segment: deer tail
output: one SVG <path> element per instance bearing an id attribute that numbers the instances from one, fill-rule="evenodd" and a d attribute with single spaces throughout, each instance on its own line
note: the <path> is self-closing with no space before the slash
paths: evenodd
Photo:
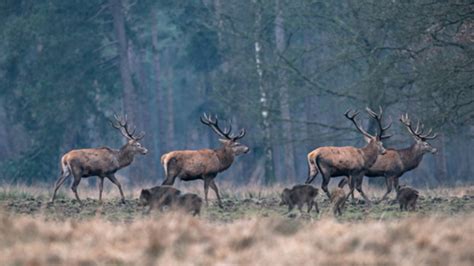
<path id="1" fill-rule="evenodd" d="M 61 176 L 67 176 L 72 173 L 71 172 L 70 165 L 68 163 L 68 159 L 67 161 L 66 156 L 63 156 L 61 159 Z"/>
<path id="2" fill-rule="evenodd" d="M 168 154 L 165 154 L 161 156 L 161 163 L 164 169 L 165 175 L 165 179 L 168 175 Z"/>
<path id="3" fill-rule="evenodd" d="M 318 174 L 319 170 L 319 168 L 317 164 L 317 159 L 319 155 L 315 156 L 312 156 L 311 152 L 308 156 L 307 161 L 308 159 L 308 178 L 312 178 L 316 176 Z"/>

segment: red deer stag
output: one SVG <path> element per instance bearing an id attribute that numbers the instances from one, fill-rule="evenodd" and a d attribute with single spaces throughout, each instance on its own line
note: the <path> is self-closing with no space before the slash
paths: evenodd
<path id="1" fill-rule="evenodd" d="M 382 127 L 382 115 L 383 111 L 381 107 L 379 115 L 367 107 L 366 110 L 370 116 L 376 120 L 380 132 L 374 136 L 371 135 L 359 126 L 355 119 L 359 112 L 356 112 L 351 115 L 351 109 L 345 113 L 345 117 L 352 121 L 359 132 L 363 134 L 368 144 L 362 148 L 358 148 L 350 146 L 342 147 L 335 147 L 329 146 L 317 148 L 307 155 L 309 170 L 309 175 L 305 184 L 311 183 L 320 171 L 322 177 L 322 182 L 321 189 L 331 198 L 330 192 L 328 190 L 328 184 L 331 177 L 345 176 L 349 176 L 351 191 L 352 194 L 354 189 L 354 183 L 359 193 L 363 196 L 366 202 L 370 203 L 369 199 L 367 198 L 362 190 L 362 179 L 365 173 L 376 160 L 379 155 L 385 153 L 382 140 L 391 136 L 383 133 L 391 126 L 391 122 L 387 127 Z"/>
<path id="2" fill-rule="evenodd" d="M 184 181 L 188 181 L 200 179 L 204 180 L 204 191 L 206 204 L 208 204 L 208 198 L 207 198 L 209 186 L 213 189 L 217 197 L 219 205 L 222 208 L 221 200 L 214 179 L 218 173 L 222 172 L 229 168 L 233 162 L 235 157 L 249 151 L 248 147 L 236 141 L 245 136 L 246 132 L 245 129 L 241 129 L 240 134 L 236 136 L 230 134 L 232 129 L 231 127 L 221 130 L 218 125 L 218 120 L 216 116 L 213 121 L 211 116 L 205 115 L 200 119 L 202 123 L 210 127 L 215 133 L 221 137 L 220 141 L 223 145 L 217 149 L 185 150 L 173 151 L 163 155 L 161 158 L 161 164 L 163 165 L 165 173 L 165 179 L 162 185 L 173 185 L 176 178 L 179 178 Z"/>
<path id="3" fill-rule="evenodd" d="M 404 124 L 408 131 L 413 137 L 416 142 L 409 147 L 404 149 L 387 149 L 385 154 L 379 156 L 374 164 L 368 170 L 365 175 L 370 178 L 375 177 L 385 177 L 387 188 L 386 192 L 380 201 L 384 201 L 392 190 L 392 187 L 397 187 L 399 178 L 405 173 L 414 169 L 420 164 L 424 155 L 429 152 L 433 154 L 437 152 L 437 149 L 431 146 L 427 141 L 434 139 L 438 136 L 436 133 L 431 136 L 432 130 L 431 128 L 425 135 L 423 132 L 424 125 L 418 121 L 416 128 L 414 129 L 407 114 L 401 116 L 400 121 Z M 344 187 L 344 179 L 339 183 L 339 187 Z"/>
<path id="4" fill-rule="evenodd" d="M 115 176 L 115 172 L 131 164 L 136 154 L 145 154 L 149 151 L 138 142 L 144 137 L 143 131 L 135 136 L 135 127 L 131 132 L 128 125 L 127 116 L 121 118 L 114 114 L 115 121 L 110 121 L 113 127 L 119 130 L 123 136 L 127 138 L 128 142 L 119 150 L 112 149 L 108 147 L 72 150 L 65 154 L 61 160 L 61 174 L 55 184 L 54 192 L 51 201 L 54 202 L 57 191 L 68 177 L 72 174 L 74 179 L 71 189 L 74 193 L 77 200 L 82 204 L 77 192 L 77 188 L 82 178 L 86 178 L 92 176 L 97 176 L 100 178 L 99 189 L 99 200 L 102 201 L 102 195 L 104 178 L 106 177 L 117 186 L 120 192 L 122 204 L 125 200 L 121 185 Z"/>

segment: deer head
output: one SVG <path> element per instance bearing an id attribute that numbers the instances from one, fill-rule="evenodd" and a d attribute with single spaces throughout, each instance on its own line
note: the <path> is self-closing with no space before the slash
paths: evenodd
<path id="1" fill-rule="evenodd" d="M 217 135 L 221 137 L 219 140 L 224 146 L 230 148 L 235 156 L 245 153 L 249 152 L 249 147 L 246 146 L 236 141 L 245 136 L 246 132 L 244 128 L 240 130 L 240 134 L 236 135 L 231 134 L 232 128 L 231 124 L 229 122 L 229 127 L 221 130 L 218 124 L 217 116 L 214 117 L 214 120 L 211 116 L 204 113 L 200 119 L 202 123 L 210 127 Z"/>
<path id="2" fill-rule="evenodd" d="M 431 144 L 427 142 L 427 140 L 431 140 L 436 138 L 439 135 L 436 133 L 431 136 L 432 130 L 433 129 L 429 129 L 427 133 L 424 134 L 424 125 L 418 121 L 415 129 L 413 129 L 411 122 L 407 114 L 401 116 L 400 120 L 405 126 L 416 142 L 416 146 L 424 153 L 428 152 L 433 153 L 433 154 L 437 152 L 437 149 L 431 146 Z"/>
<path id="3" fill-rule="evenodd" d="M 383 110 L 381 106 L 379 113 L 374 112 L 374 111 L 367 107 L 366 106 L 366 110 L 369 115 L 376 120 L 379 130 L 378 134 L 374 135 L 370 134 L 360 127 L 355 119 L 359 112 L 357 111 L 353 112 L 350 110 L 346 111 L 345 116 L 347 119 L 351 120 L 359 132 L 364 135 L 364 138 L 368 144 L 374 143 L 377 147 L 378 153 L 385 154 L 385 149 L 383 146 L 382 140 L 389 138 L 392 135 L 384 135 L 385 131 L 391 127 L 392 123 L 390 122 L 388 126 L 383 127 L 381 122 L 382 118 Z"/>
<path id="4" fill-rule="evenodd" d="M 121 117 L 116 114 L 114 114 L 115 121 L 110 120 L 112 126 L 120 131 L 120 132 L 128 141 L 126 145 L 121 149 L 128 151 L 133 154 L 141 154 L 145 155 L 149 151 L 144 147 L 143 147 L 139 141 L 144 137 L 145 133 L 141 132 L 135 135 L 136 129 L 135 127 L 131 130 L 128 124 L 128 119 L 127 115 Z"/>

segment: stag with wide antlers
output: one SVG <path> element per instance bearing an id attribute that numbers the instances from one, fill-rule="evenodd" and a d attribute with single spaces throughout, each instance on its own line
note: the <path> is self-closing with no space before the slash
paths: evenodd
<path id="1" fill-rule="evenodd" d="M 400 121 L 407 129 L 416 142 L 409 147 L 402 149 L 387 149 L 385 154 L 379 156 L 374 164 L 368 170 L 365 175 L 370 178 L 377 177 L 385 177 L 387 189 L 385 193 L 380 201 L 385 200 L 391 192 L 393 187 L 397 188 L 399 178 L 405 173 L 414 169 L 419 165 L 425 153 L 436 153 L 437 149 L 431 146 L 427 141 L 437 138 L 437 133 L 431 135 L 432 129 L 425 133 L 424 132 L 424 125 L 418 121 L 416 127 L 414 129 L 407 114 L 401 116 Z M 340 180 L 339 187 L 343 187 L 345 184 L 344 180 Z"/>
<path id="2" fill-rule="evenodd" d="M 371 117 L 376 120 L 379 132 L 375 135 L 371 135 L 359 126 L 355 119 L 359 112 L 353 112 L 349 110 L 345 113 L 345 117 L 353 122 L 356 128 L 364 137 L 368 144 L 362 148 L 358 148 L 350 146 L 342 147 L 335 147 L 329 146 L 317 148 L 307 155 L 309 170 L 309 175 L 306 182 L 308 184 L 312 182 L 320 171 L 322 177 L 322 182 L 321 189 L 331 198 L 330 192 L 328 190 L 328 185 L 331 177 L 345 176 L 349 176 L 349 182 L 352 194 L 355 186 L 358 191 L 366 201 L 367 203 L 371 203 L 362 190 L 362 178 L 371 165 L 375 162 L 378 156 L 385 153 L 382 140 L 391 137 L 383 133 L 391 126 L 391 122 L 387 127 L 382 126 L 382 115 L 383 111 L 381 107 L 378 114 L 367 107 L 366 110 Z"/>
<path id="3" fill-rule="evenodd" d="M 213 118 L 205 114 L 200 119 L 202 123 L 208 126 L 222 139 L 218 139 L 222 144 L 221 148 L 215 149 L 187 150 L 173 151 L 163 155 L 161 158 L 161 164 L 163 165 L 165 173 L 165 179 L 162 185 L 173 185 L 176 178 L 186 181 L 201 179 L 204 181 L 204 192 L 206 204 L 208 204 L 208 190 L 210 186 L 213 189 L 217 197 L 219 206 L 222 207 L 221 199 L 216 185 L 214 179 L 218 173 L 222 172 L 229 168 L 233 162 L 235 157 L 248 152 L 249 148 L 237 141 L 245 136 L 246 132 L 245 129 L 241 129 L 240 133 L 237 135 L 230 134 L 232 129 L 231 125 L 223 130 L 219 127 L 217 117 Z"/>
<path id="4" fill-rule="evenodd" d="M 107 147 L 84 149 L 79 149 L 70 151 L 63 156 L 61 160 L 61 174 L 56 182 L 51 202 L 54 202 L 55 197 L 58 190 L 69 176 L 72 175 L 74 179 L 71 189 L 74 193 L 77 200 L 82 204 L 77 192 L 77 188 L 82 178 L 86 178 L 92 176 L 98 176 L 100 180 L 99 185 L 99 200 L 102 201 L 103 183 L 106 177 L 119 188 L 122 203 L 125 203 L 125 198 L 121 185 L 114 175 L 117 171 L 129 165 L 133 162 L 135 155 L 140 154 L 145 154 L 149 151 L 138 142 L 144 137 L 144 133 L 135 134 L 136 129 L 135 127 L 131 130 L 128 124 L 127 117 L 120 117 L 114 113 L 114 121 L 110 121 L 113 127 L 119 130 L 124 137 L 128 139 L 127 143 L 118 150 Z"/>

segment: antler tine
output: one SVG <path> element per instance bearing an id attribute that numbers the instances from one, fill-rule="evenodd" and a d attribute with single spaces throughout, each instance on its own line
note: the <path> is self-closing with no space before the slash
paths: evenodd
<path id="1" fill-rule="evenodd" d="M 436 132 L 433 136 L 429 136 L 432 132 L 432 128 L 430 128 L 426 134 L 423 134 L 424 128 L 424 124 L 422 124 L 418 119 L 416 129 L 413 129 L 410 121 L 407 114 L 404 115 L 402 115 L 401 122 L 406 126 L 409 131 L 414 137 L 419 139 L 423 141 L 436 138 L 438 135 Z"/>
<path id="2" fill-rule="evenodd" d="M 370 114 L 369 115 L 373 117 L 373 118 L 380 119 L 381 115 L 381 114 L 382 113 L 378 114 L 368 107 L 366 107 L 366 111 Z"/>
<path id="3" fill-rule="evenodd" d="M 355 120 L 355 118 L 359 113 L 359 111 L 356 111 L 351 114 L 353 115 L 349 114 L 353 111 L 349 109 L 349 110 L 344 113 L 345 117 L 352 121 L 352 123 L 356 126 L 357 130 L 365 136 L 369 138 L 373 138 L 373 136 L 368 133 L 359 126 Z"/>
<path id="4" fill-rule="evenodd" d="M 345 118 L 347 118 L 351 120 L 355 117 L 361 112 L 357 111 L 354 111 L 350 109 L 348 110 L 343 114 L 347 117 Z M 352 115 L 349 114 L 352 112 Z"/>
<path id="5" fill-rule="evenodd" d="M 226 135 L 230 135 L 229 134 L 232 130 L 232 126 L 229 122 L 229 127 L 225 127 L 224 130 L 224 132 L 222 132 Z"/>
<path id="6" fill-rule="evenodd" d="M 387 126 L 383 127 L 381 127 L 381 130 L 382 132 L 380 136 L 380 139 L 387 139 L 393 136 L 393 134 L 391 134 L 385 135 L 384 132 L 390 128 L 392 126 L 393 122 L 391 116 L 388 118 L 390 118 L 390 122 Z"/>
<path id="7" fill-rule="evenodd" d="M 235 141 L 244 137 L 246 133 L 246 129 L 244 128 L 242 128 L 238 136 L 234 136 L 232 139 L 234 140 L 232 141 Z"/>
<path id="8" fill-rule="evenodd" d="M 427 135 L 422 138 L 425 140 L 430 140 L 434 139 L 438 137 L 438 133 L 434 133 L 433 136 L 427 136 Z"/>
<path id="9" fill-rule="evenodd" d="M 138 141 L 139 140 L 143 139 L 144 135 L 145 137 L 145 132 L 143 131 L 142 130 L 139 134 L 134 137 L 134 139 Z"/>
<path id="10" fill-rule="evenodd" d="M 219 135 L 219 136 L 228 140 L 234 141 L 241 138 L 245 135 L 245 130 L 243 129 L 238 136 L 233 136 L 235 135 L 231 134 L 232 128 L 232 124 L 228 121 L 228 126 L 224 128 L 224 130 L 220 129 L 219 125 L 218 124 L 218 119 L 216 114 L 215 119 L 215 121 L 212 121 L 212 116 L 204 113 L 202 118 L 200 118 L 202 123 L 212 128 L 215 133 Z"/>
<path id="11" fill-rule="evenodd" d="M 393 122 L 392 118 L 391 117 L 390 115 L 389 119 L 390 117 L 390 122 L 386 127 L 382 127 L 383 132 L 384 131 L 387 130 L 392 126 Z"/>
<path id="12" fill-rule="evenodd" d="M 419 129 L 420 131 L 420 122 L 418 119 L 415 131 L 415 132 L 418 136 L 420 134 Z"/>
<path id="13" fill-rule="evenodd" d="M 133 126 L 133 129 L 131 130 L 128 124 L 128 115 L 126 114 L 123 116 L 119 116 L 118 114 L 114 113 L 114 118 L 116 122 L 114 123 L 111 119 L 110 121 L 113 127 L 119 130 L 122 135 L 128 139 L 133 140 L 139 140 L 143 138 L 145 134 L 142 130 L 139 135 L 135 135 L 136 130 L 136 126 Z"/>
<path id="14" fill-rule="evenodd" d="M 230 139 L 228 135 L 228 132 L 227 134 L 220 129 L 218 123 L 218 119 L 216 115 L 215 117 L 215 121 L 212 121 L 212 116 L 205 113 L 204 113 L 202 118 L 201 116 L 201 122 L 206 125 L 210 127 L 214 130 L 213 131 L 221 137 L 226 139 Z"/>
<path id="15" fill-rule="evenodd" d="M 391 127 L 392 123 L 392 120 L 389 124 L 389 125 L 384 127 L 382 124 L 383 107 L 379 106 L 379 112 L 378 114 L 372 110 L 368 107 L 366 107 L 366 110 L 369 114 L 371 116 L 375 119 L 376 119 L 379 129 L 379 133 L 378 135 L 379 139 L 386 139 L 392 136 L 391 134 L 389 135 L 384 135 L 384 131 L 385 131 Z"/>

